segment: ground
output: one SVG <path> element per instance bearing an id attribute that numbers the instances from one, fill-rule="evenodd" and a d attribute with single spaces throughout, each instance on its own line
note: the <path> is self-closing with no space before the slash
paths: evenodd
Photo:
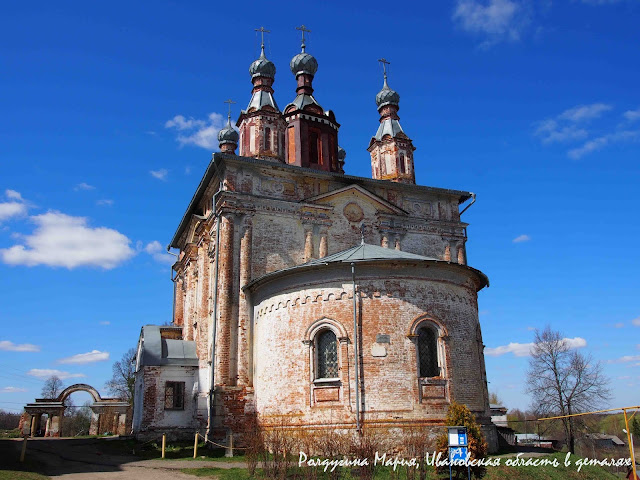
<path id="1" fill-rule="evenodd" d="M 113 438 L 57 439 L 34 439 L 28 441 L 26 463 L 19 463 L 22 439 L 0 439 L 0 480 L 43 480 L 49 478 L 68 480 L 117 480 L 121 479 L 150 480 L 194 480 L 194 475 L 221 480 L 243 480 L 253 478 L 249 475 L 243 458 L 224 459 L 219 452 L 200 449 L 197 462 L 192 459 L 192 446 L 168 449 L 166 460 L 159 459 L 159 450 L 152 445 L 146 445 L 147 450 L 141 450 L 141 445 L 131 440 L 124 440 Z M 522 468 L 489 468 L 485 480 L 498 480 L 506 478 L 513 480 L 614 480 L 623 476 L 615 476 L 598 467 L 585 468 L 579 474 L 575 469 L 526 467 Z M 388 479 L 401 480 L 406 478 L 403 471 L 395 477 L 390 469 L 377 471 L 375 478 L 382 480 Z M 350 476 L 346 470 L 341 478 L 345 480 L 358 477 Z M 552 455 L 561 460 L 565 455 L 557 453 Z M 256 478 L 265 478 L 259 471 Z M 200 458 L 201 453 L 205 454 L 206 458 Z M 329 478 L 319 475 L 318 479 Z"/>

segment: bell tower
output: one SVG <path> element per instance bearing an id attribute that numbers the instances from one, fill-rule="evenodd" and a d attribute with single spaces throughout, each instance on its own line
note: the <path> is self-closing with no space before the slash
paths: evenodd
<path id="1" fill-rule="evenodd" d="M 311 55 L 306 52 L 305 33 L 311 32 L 303 25 L 296 28 L 302 32 L 301 53 L 294 56 L 290 63 L 290 68 L 297 81 L 296 96 L 294 100 L 284 108 L 284 116 L 286 123 L 286 163 L 314 169 L 340 173 L 344 173 L 343 162 L 338 153 L 338 130 L 340 126 L 336 121 L 334 113 L 330 110 L 324 111 L 313 96 L 312 82 L 318 68 L 317 60 Z"/>
<path id="2" fill-rule="evenodd" d="M 398 115 L 400 95 L 388 86 L 386 67 L 390 62 L 383 58 L 378 61 L 383 65 L 384 86 L 376 96 L 376 102 L 380 118 L 380 124 L 375 135 L 371 140 L 368 149 L 371 155 L 372 178 L 411 184 L 415 184 L 415 177 L 413 155 L 415 149 L 410 138 L 404 132 L 400 124 Z"/>
<path id="3" fill-rule="evenodd" d="M 280 162 L 284 162 L 285 147 L 284 142 L 285 122 L 273 96 L 274 91 L 272 87 L 275 79 L 276 68 L 274 64 L 265 57 L 264 33 L 271 33 L 262 27 L 255 30 L 261 32 L 261 56 L 251 64 L 249 70 L 253 86 L 251 99 L 246 110 L 242 111 L 236 124 L 240 131 L 239 154 L 243 156 L 252 157 Z"/>

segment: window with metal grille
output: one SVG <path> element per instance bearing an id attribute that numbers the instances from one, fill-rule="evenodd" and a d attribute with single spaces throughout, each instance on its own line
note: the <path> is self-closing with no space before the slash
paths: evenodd
<path id="1" fill-rule="evenodd" d="M 421 327 L 418 332 L 418 348 L 419 370 L 419 377 L 434 377 L 439 376 L 439 370 L 437 354 L 437 341 L 436 332 L 434 329 L 427 327 Z"/>
<path id="2" fill-rule="evenodd" d="M 337 342 L 336 335 L 330 330 L 324 330 L 317 335 L 317 378 L 338 378 L 338 363 Z"/>
<path id="3" fill-rule="evenodd" d="M 165 382 L 165 399 L 164 406 L 165 410 L 184 410 L 184 394 L 185 382 Z"/>

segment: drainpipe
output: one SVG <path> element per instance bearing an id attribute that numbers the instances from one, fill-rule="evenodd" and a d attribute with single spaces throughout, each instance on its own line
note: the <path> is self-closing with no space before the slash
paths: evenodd
<path id="1" fill-rule="evenodd" d="M 476 194 L 471 192 L 470 191 L 471 198 L 472 196 L 472 201 L 460 212 L 459 216 L 463 216 L 461 215 L 470 207 L 475 203 L 476 199 Z"/>
<path id="2" fill-rule="evenodd" d="M 173 284 L 173 292 L 172 313 L 172 324 L 175 318 L 176 296 L 176 284 L 175 280 L 173 276 L 173 267 L 172 267 L 170 272 L 171 276 L 171 280 Z M 179 256 L 179 255 L 174 253 L 170 251 L 171 246 L 169 244 L 166 248 L 168 254 L 175 256 L 178 260 Z"/>
<path id="3" fill-rule="evenodd" d="M 358 326 L 357 317 L 356 283 L 355 280 L 355 264 L 351 263 L 352 280 L 353 288 L 353 313 L 354 335 L 353 337 L 355 361 L 355 383 L 356 405 L 356 427 L 358 434 L 360 431 L 360 393 L 359 370 Z"/>
<path id="4" fill-rule="evenodd" d="M 208 401 L 208 420 L 206 436 L 207 441 L 212 432 L 213 428 L 214 398 L 214 381 L 215 359 L 216 336 L 218 307 L 218 287 L 219 265 L 219 259 L 220 219 L 220 215 L 217 211 L 217 199 L 222 190 L 223 185 L 221 180 L 218 191 L 213 196 L 213 212 L 217 222 L 216 231 L 216 241 L 214 285 L 213 300 L 212 325 L 212 330 L 210 379 Z"/>

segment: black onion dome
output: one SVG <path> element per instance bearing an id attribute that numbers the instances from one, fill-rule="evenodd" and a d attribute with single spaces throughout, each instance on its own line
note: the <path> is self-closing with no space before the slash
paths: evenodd
<path id="1" fill-rule="evenodd" d="M 386 77 L 385 76 L 383 88 L 380 91 L 376 96 L 376 103 L 378 108 L 390 104 L 398 106 L 399 105 L 400 97 L 398 93 L 390 88 L 387 83 Z"/>
<path id="2" fill-rule="evenodd" d="M 308 74 L 313 76 L 317 72 L 318 66 L 317 60 L 311 55 L 303 51 L 292 58 L 290 65 L 291 72 L 296 76 L 303 73 Z"/>
<path id="3" fill-rule="evenodd" d="M 232 143 L 237 144 L 239 140 L 239 135 L 237 131 L 231 126 L 230 119 L 227 124 L 223 129 L 219 131 L 218 136 L 219 143 L 223 144 L 226 143 Z"/>
<path id="4" fill-rule="evenodd" d="M 264 53 L 264 48 L 262 48 L 260 57 L 256 60 L 250 65 L 249 69 L 252 79 L 259 76 L 273 78 L 275 77 L 276 69 L 275 65 L 269 60 L 266 57 Z"/>

